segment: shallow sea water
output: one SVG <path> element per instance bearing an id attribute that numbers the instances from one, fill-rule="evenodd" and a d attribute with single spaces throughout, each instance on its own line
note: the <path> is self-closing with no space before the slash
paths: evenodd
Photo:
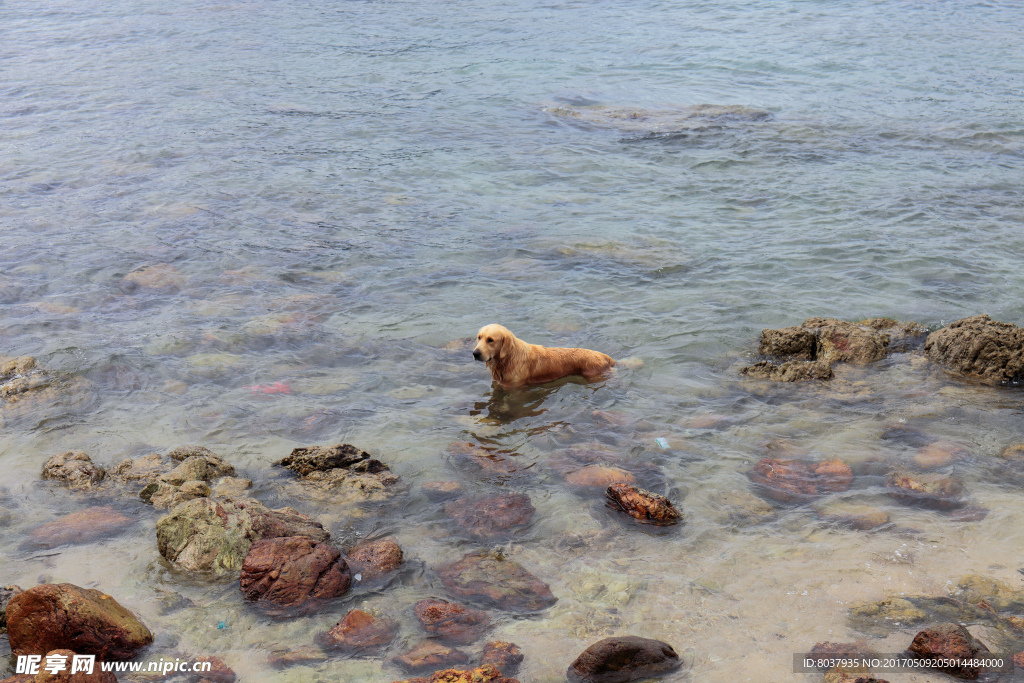
<path id="1" fill-rule="evenodd" d="M 411 604 L 443 593 L 434 569 L 484 544 L 454 535 L 442 510 L 418 490 L 427 480 L 456 479 L 476 491 L 521 490 L 538 509 L 529 530 L 497 544 L 550 585 L 559 603 L 530 618 L 493 612 L 495 638 L 515 641 L 526 654 L 520 681 L 554 683 L 579 651 L 600 637 L 629 633 L 667 640 L 688 662 L 670 681 L 818 680 L 792 673 L 792 656 L 819 641 L 862 638 L 846 620 L 849 603 L 903 594 L 945 595 L 958 578 L 973 571 L 1021 586 L 1024 492 L 991 476 L 991 458 L 1023 437 L 1021 393 L 963 383 L 911 353 L 867 367 L 838 368 L 833 385 L 777 385 L 741 379 L 762 328 L 796 325 L 809 316 L 892 317 L 937 327 L 974 313 L 1023 324 L 1024 57 L 1020 3 L 850 2 L 599 2 L 550 4 L 369 2 L 5 2 L 0 17 L 0 355 L 29 355 L 84 388 L 74 398 L 0 421 L 0 506 L 10 512 L 0 537 L 0 582 L 65 581 L 103 589 L 136 612 L 157 636 L 153 654 L 219 654 L 247 681 L 391 681 L 405 676 L 379 658 L 273 671 L 266 652 L 305 645 L 355 605 L 390 614 L 403 623 L 402 643 L 418 639 Z M 356 591 L 315 617 L 273 622 L 245 607 L 235 583 L 196 580 L 170 569 L 157 554 L 153 528 L 160 513 L 131 500 L 117 503 L 140 517 L 132 531 L 106 542 L 33 553 L 20 545 L 30 529 L 93 501 L 39 481 L 40 466 L 53 453 L 83 449 L 102 465 L 187 443 L 203 444 L 237 465 L 267 503 L 291 505 L 326 522 L 339 544 L 394 533 L 410 561 L 386 591 Z M 745 473 L 772 448 L 848 461 L 859 473 L 852 490 L 837 497 L 881 507 L 893 521 L 871 533 L 828 525 L 808 506 L 784 507 L 766 524 L 737 524 L 718 496 L 751 489 Z M 389 464 L 411 491 L 399 504 L 350 519 L 328 505 L 288 498 L 270 465 L 298 445 L 352 442 Z M 643 362 L 597 384 L 570 381 L 510 394 L 492 389 L 488 371 L 465 350 L 444 347 L 496 321 L 534 344 L 587 347 Z M 579 495 L 551 466 L 563 448 L 595 444 L 663 472 L 659 485 L 686 514 L 686 524 L 667 534 L 622 524 L 603 508 L 600 494 Z M 900 421 L 934 436 L 968 444 L 972 456 L 955 467 L 985 518 L 971 523 L 894 503 L 882 490 L 882 472 L 915 452 L 880 437 Z M 469 470 L 447 452 L 456 440 L 495 446 L 517 454 L 517 476 L 497 477 Z M 700 104 L 739 105 L 768 115 L 678 119 L 682 110 Z M 162 287 L 128 287 L 125 274 L 155 265 Z M 898 652 L 910 642 L 912 627 L 871 644 L 879 651 Z M 248 387 L 286 382 L 291 393 L 261 394 Z M 892 682 L 940 680 L 925 673 L 892 673 Z"/>

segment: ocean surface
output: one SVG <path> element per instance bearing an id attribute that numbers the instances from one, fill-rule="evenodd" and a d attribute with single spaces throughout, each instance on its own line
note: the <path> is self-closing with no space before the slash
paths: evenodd
<path id="1" fill-rule="evenodd" d="M 760 331 L 821 316 L 852 320 L 884 316 L 937 328 L 971 314 L 1024 324 L 1024 5 L 1018 2 L 601 0 L 555 3 L 266 0 L 262 2 L 0 1 L 0 355 L 27 356 L 66 379 L 70 397 L 28 410 L 0 409 L 0 585 L 66 581 L 108 592 L 139 615 L 157 636 L 151 656 L 221 655 L 244 681 L 390 681 L 407 677 L 388 660 L 424 635 L 411 613 L 417 599 L 445 596 L 435 569 L 469 552 L 495 545 L 549 584 L 559 603 L 535 616 L 493 612 L 489 639 L 513 640 L 525 653 L 520 681 L 556 683 L 575 656 L 600 637 L 630 633 L 668 641 L 687 662 L 669 681 L 818 680 L 792 671 L 792 656 L 818 642 L 864 638 L 846 618 L 850 603 L 899 595 L 945 595 L 962 575 L 976 572 L 1021 587 L 1024 491 L 991 476 L 985 463 L 1024 437 L 1022 393 L 964 383 L 913 352 L 838 370 L 833 384 L 782 385 L 745 380 L 737 370 L 755 359 Z M 234 582 L 201 580 L 171 569 L 156 550 L 156 511 L 133 499 L 117 499 L 140 523 L 114 539 L 38 552 L 22 545 L 32 528 L 101 500 L 40 481 L 41 464 L 54 453 L 80 449 L 104 466 L 184 444 L 206 445 L 255 481 L 254 496 L 322 518 L 341 547 L 391 533 L 404 549 L 408 567 L 388 589 L 354 592 L 315 617 L 275 621 L 246 606 Z M 757 520 L 737 515 L 731 494 L 752 492 L 746 474 L 762 456 L 781 452 L 850 462 L 858 476 L 842 501 L 874 506 L 892 521 L 869 532 L 830 523 L 813 505 L 783 506 Z M 400 501 L 349 519 L 326 504 L 287 498 L 272 464 L 298 446 L 351 442 L 388 464 L 408 488 Z M 499 392 L 462 340 L 495 321 L 533 344 L 595 348 L 627 362 L 601 383 L 569 381 L 519 392 Z M 687 518 L 669 534 L 624 524 L 603 507 L 602 490 L 574 490 L 555 463 L 566 448 L 598 450 L 659 473 L 659 485 Z M 884 493 L 880 472 L 914 457 L 911 444 L 882 438 L 895 424 L 962 445 L 970 456 L 953 466 L 982 515 L 969 521 L 899 504 Z M 526 492 L 537 510 L 529 529 L 489 544 L 460 535 L 421 484 L 454 479 L 472 493 Z M 306 645 L 355 605 L 401 621 L 400 639 L 383 655 L 274 670 L 266 654 Z M 519 477 L 469 470 L 451 452 L 457 441 L 514 454 Z M 872 645 L 882 652 L 902 651 L 917 630 L 905 626 Z M 938 677 L 892 673 L 893 683 Z"/>

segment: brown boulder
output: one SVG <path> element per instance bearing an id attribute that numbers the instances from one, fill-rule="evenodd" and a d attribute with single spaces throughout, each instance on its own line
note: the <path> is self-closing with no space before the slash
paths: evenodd
<path id="1" fill-rule="evenodd" d="M 153 480 L 172 469 L 172 464 L 158 453 L 153 453 L 146 456 L 134 459 L 128 459 L 121 462 L 113 469 L 111 475 L 121 482 L 127 484 L 132 482 Z"/>
<path id="2" fill-rule="evenodd" d="M 486 612 L 472 609 L 460 604 L 434 599 L 425 599 L 417 602 L 415 606 L 415 615 L 427 632 L 443 641 L 461 645 L 467 645 L 477 641 L 490 625 L 490 618 Z"/>
<path id="3" fill-rule="evenodd" d="M 118 533 L 136 522 L 135 518 L 129 517 L 108 506 L 100 506 L 87 508 L 60 518 L 36 528 L 29 535 L 28 543 L 33 546 L 51 548 L 66 544 L 90 543 L 99 539 Z"/>
<path id="4" fill-rule="evenodd" d="M 408 651 L 395 657 L 393 661 L 402 668 L 410 672 L 434 671 L 440 668 L 463 664 L 469 661 L 468 655 L 462 651 L 448 647 L 434 641 L 426 640 L 417 644 Z"/>
<path id="5" fill-rule="evenodd" d="M 455 521 L 458 526 L 471 536 L 480 539 L 490 539 L 508 535 L 520 530 L 529 524 L 535 511 L 529 497 L 525 494 L 516 492 L 472 499 L 464 498 L 445 504 L 445 512 Z"/>
<path id="6" fill-rule="evenodd" d="M 43 654 L 55 649 L 70 649 L 79 654 L 91 654 L 102 660 L 124 660 L 133 658 L 140 650 L 153 642 L 153 635 L 136 617 L 110 596 L 98 591 L 65 583 L 38 585 L 12 597 L 7 606 L 8 640 L 15 655 Z"/>
<path id="7" fill-rule="evenodd" d="M 662 526 L 675 524 L 680 521 L 682 516 L 667 498 L 627 484 L 612 484 L 606 489 L 607 505 L 612 509 L 620 511 L 643 523 L 647 523 Z"/>
<path id="8" fill-rule="evenodd" d="M 923 659 L 934 660 L 962 660 L 975 658 L 980 654 L 988 653 L 989 649 L 980 641 L 976 640 L 964 626 L 952 623 L 937 625 L 919 632 L 907 650 Z M 964 663 L 959 663 L 954 666 L 940 666 L 936 664 L 934 668 L 956 677 L 969 680 L 977 679 L 984 669 Z"/>
<path id="9" fill-rule="evenodd" d="M 399 628 L 398 623 L 386 617 L 376 617 L 358 609 L 353 609 L 331 630 L 318 636 L 317 641 L 324 649 L 337 651 L 352 652 L 376 651 L 382 649 L 391 643 L 397 635 Z"/>
<path id="10" fill-rule="evenodd" d="M 513 643 L 501 641 L 493 641 L 485 644 L 480 662 L 481 666 L 494 665 L 504 676 L 515 676 L 524 658 L 519 647 Z"/>
<path id="11" fill-rule="evenodd" d="M 310 611 L 318 606 L 318 602 L 342 595 L 349 589 L 351 581 L 350 572 L 339 550 L 325 543 L 315 541 L 303 535 L 259 540 L 253 543 L 242 565 L 240 588 L 246 598 L 270 613 L 279 613 L 296 610 Z"/>
<path id="12" fill-rule="evenodd" d="M 363 582 L 373 581 L 387 576 L 398 569 L 403 561 L 403 553 L 401 548 L 392 536 L 377 540 L 359 544 L 347 553 L 346 560 L 353 575 L 359 574 Z"/>
<path id="13" fill-rule="evenodd" d="M 70 451 L 50 457 L 44 465 L 42 472 L 42 478 L 57 480 L 72 488 L 90 488 L 100 483 L 106 477 L 106 472 L 103 468 L 93 464 L 90 457 L 82 451 Z"/>
<path id="14" fill-rule="evenodd" d="M 587 648 L 569 667 L 566 674 L 571 683 L 622 683 L 662 675 L 676 670 L 681 664 L 681 660 L 670 645 L 661 641 L 633 636 L 622 636 L 603 639 Z"/>
<path id="15" fill-rule="evenodd" d="M 916 505 L 943 510 L 949 510 L 959 507 L 963 504 L 962 496 L 964 492 L 963 485 L 958 479 L 931 474 L 913 474 L 896 470 L 887 476 L 885 483 L 888 494 L 904 505 Z"/>
<path id="16" fill-rule="evenodd" d="M 925 352 L 929 359 L 961 375 L 987 384 L 1001 386 L 1020 386 L 1024 379 L 1024 329 L 1011 324 L 993 321 L 988 315 L 979 315 L 959 320 L 929 335 L 925 343 Z"/>
<path id="17" fill-rule="evenodd" d="M 558 602 L 546 584 L 515 562 L 490 553 L 471 553 L 456 562 L 444 566 L 439 569 L 440 578 L 447 591 L 458 597 L 513 611 L 538 611 L 547 608 Z"/>
<path id="18" fill-rule="evenodd" d="M 838 459 L 831 459 L 814 464 L 815 483 L 819 491 L 826 492 L 842 492 L 849 489 L 853 479 L 853 474 L 850 466 Z"/>

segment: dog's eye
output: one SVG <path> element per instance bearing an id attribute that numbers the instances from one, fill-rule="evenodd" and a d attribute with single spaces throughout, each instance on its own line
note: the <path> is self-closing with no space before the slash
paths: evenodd
<path id="1" fill-rule="evenodd" d="M 487 343 L 493 343 L 493 339 L 492 338 L 488 338 L 487 341 Z"/>

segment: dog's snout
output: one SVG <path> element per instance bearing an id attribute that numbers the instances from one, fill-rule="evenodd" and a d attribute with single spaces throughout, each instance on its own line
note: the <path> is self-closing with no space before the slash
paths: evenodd
<path id="1" fill-rule="evenodd" d="M 478 361 L 482 360 L 482 355 L 480 351 L 475 349 L 473 352 L 473 357 Z"/>

